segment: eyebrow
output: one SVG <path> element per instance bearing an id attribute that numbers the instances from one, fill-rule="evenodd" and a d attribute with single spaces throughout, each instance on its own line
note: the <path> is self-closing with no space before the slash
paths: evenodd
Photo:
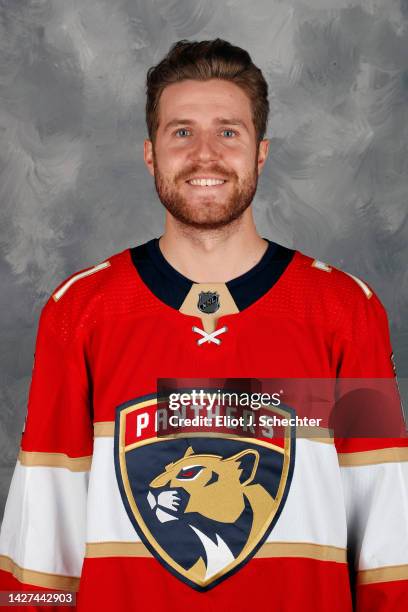
<path id="1" fill-rule="evenodd" d="M 219 124 L 224 125 L 235 125 L 240 126 L 247 130 L 248 130 L 248 128 L 246 124 L 242 119 L 236 118 L 231 118 L 217 117 L 215 121 Z"/>
<path id="2" fill-rule="evenodd" d="M 248 127 L 244 121 L 238 118 L 234 118 L 216 117 L 214 122 L 219 125 L 235 125 L 243 127 L 244 129 L 248 131 Z M 167 123 L 164 128 L 165 131 L 172 127 L 179 125 L 191 124 L 192 125 L 198 123 L 195 120 L 186 118 L 175 118 Z"/>

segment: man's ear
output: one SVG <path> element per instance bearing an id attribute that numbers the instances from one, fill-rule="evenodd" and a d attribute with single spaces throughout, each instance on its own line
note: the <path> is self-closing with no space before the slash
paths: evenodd
<path id="1" fill-rule="evenodd" d="M 264 139 L 259 142 L 258 153 L 258 159 L 257 163 L 258 169 L 258 175 L 260 174 L 262 170 L 268 155 L 270 142 L 269 139 Z"/>
<path id="2" fill-rule="evenodd" d="M 151 140 L 145 138 L 144 143 L 144 160 L 147 168 L 151 175 L 154 176 L 153 150 L 153 144 Z"/>
<path id="3" fill-rule="evenodd" d="M 221 462 L 226 463 L 232 461 L 236 464 L 236 467 L 239 471 L 239 478 L 242 486 L 249 484 L 254 479 L 259 463 L 259 451 L 252 449 L 247 449 L 224 459 Z"/>

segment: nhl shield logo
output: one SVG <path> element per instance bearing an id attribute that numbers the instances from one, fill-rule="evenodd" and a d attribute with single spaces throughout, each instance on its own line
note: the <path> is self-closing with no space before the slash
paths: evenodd
<path id="1" fill-rule="evenodd" d="M 117 408 L 115 431 L 115 469 L 121 496 L 128 515 L 138 535 L 147 548 L 159 562 L 178 578 L 197 590 L 204 591 L 212 588 L 236 572 L 253 557 L 265 541 L 276 523 L 285 503 L 293 473 L 295 449 L 295 428 L 285 429 L 285 436 L 278 441 L 225 435 L 210 437 L 203 435 L 157 437 L 154 424 L 158 401 L 151 395 L 127 403 Z M 287 417 L 293 416 L 291 408 L 270 408 Z"/>
<path id="2" fill-rule="evenodd" d="M 220 307 L 220 303 L 219 294 L 216 292 L 209 292 L 211 291 L 205 292 L 200 292 L 198 297 L 197 308 L 203 313 L 208 314 L 212 314 L 216 312 Z"/>

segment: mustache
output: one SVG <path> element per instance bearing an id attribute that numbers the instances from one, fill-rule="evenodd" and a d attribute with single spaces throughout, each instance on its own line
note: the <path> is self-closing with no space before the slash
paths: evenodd
<path id="1" fill-rule="evenodd" d="M 205 176 L 206 175 L 210 175 L 212 173 L 223 176 L 227 179 L 232 179 L 237 177 L 236 173 L 227 170 L 218 165 L 215 164 L 211 166 L 208 166 L 204 168 L 198 165 L 192 166 L 186 169 L 184 169 L 175 176 L 175 181 L 186 180 L 193 175 L 197 175 L 201 173 Z"/>

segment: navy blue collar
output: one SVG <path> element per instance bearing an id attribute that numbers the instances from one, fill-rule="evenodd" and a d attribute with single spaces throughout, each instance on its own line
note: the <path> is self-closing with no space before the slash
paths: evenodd
<path id="1" fill-rule="evenodd" d="M 170 265 L 160 250 L 159 239 L 155 238 L 143 244 L 130 249 L 132 260 L 143 281 L 148 287 L 161 301 L 178 310 L 195 281 L 187 278 Z M 263 256 L 255 266 L 245 273 L 225 283 L 239 310 L 243 310 L 265 294 L 276 282 L 280 277 L 293 257 L 295 251 L 266 239 L 269 244 Z"/>

